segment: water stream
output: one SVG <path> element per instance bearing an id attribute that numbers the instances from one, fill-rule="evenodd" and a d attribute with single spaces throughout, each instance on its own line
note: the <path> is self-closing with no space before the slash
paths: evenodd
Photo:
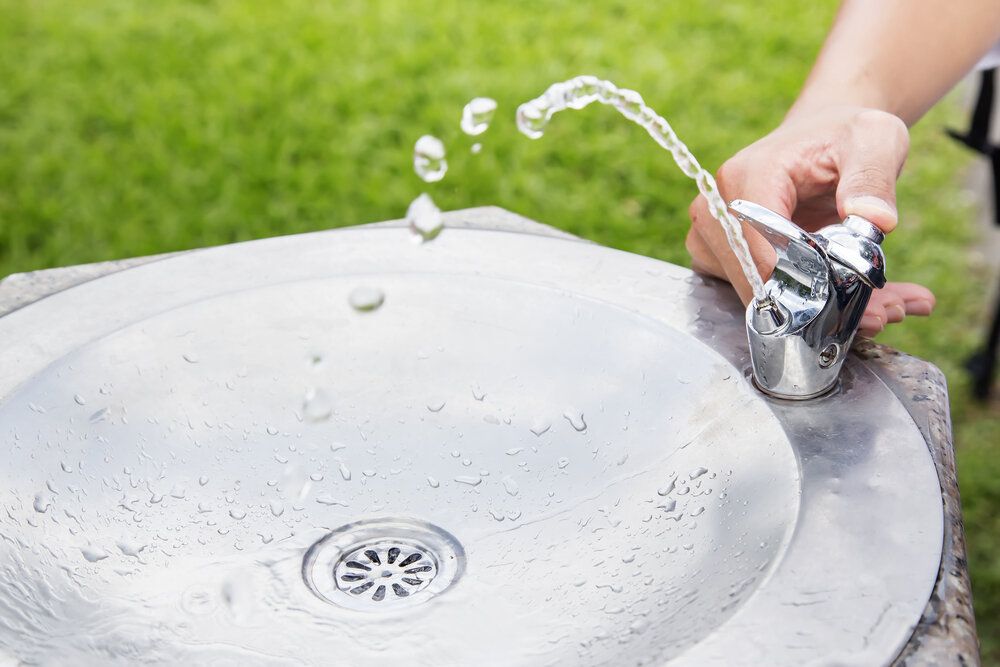
<path id="1" fill-rule="evenodd" d="M 595 102 L 611 106 L 628 119 L 643 127 L 658 144 L 670 152 L 677 165 L 684 174 L 695 181 L 698 189 L 708 202 L 710 212 L 721 225 L 728 241 L 753 291 L 755 298 L 763 300 L 766 295 L 763 282 L 757 270 L 738 221 L 729 214 L 727 205 L 719 193 L 716 181 L 699 163 L 687 147 L 678 137 L 668 122 L 645 104 L 640 94 L 632 90 L 619 88 L 611 82 L 592 76 L 579 76 L 569 80 L 552 84 L 542 95 L 521 105 L 517 110 L 517 124 L 520 131 L 530 138 L 536 139 L 542 136 L 551 118 L 555 113 L 567 109 L 579 110 Z"/>

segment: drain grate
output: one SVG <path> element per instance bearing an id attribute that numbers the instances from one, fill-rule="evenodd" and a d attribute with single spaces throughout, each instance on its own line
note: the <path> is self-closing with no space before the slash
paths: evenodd
<path id="1" fill-rule="evenodd" d="M 334 530 L 309 549 L 303 562 L 303 578 L 310 590 L 322 600 L 347 608 L 366 611 L 388 610 L 422 602 L 442 592 L 458 579 L 464 568 L 464 552 L 456 539 L 444 530 L 424 522 L 395 519 L 357 522 Z"/>
<path id="2" fill-rule="evenodd" d="M 354 595 L 370 595 L 372 600 L 378 602 L 385 600 L 387 595 L 403 598 L 426 588 L 437 575 L 437 563 L 433 555 L 411 543 L 401 543 L 392 539 L 360 546 L 343 557 L 335 567 L 335 577 L 338 588 Z"/>

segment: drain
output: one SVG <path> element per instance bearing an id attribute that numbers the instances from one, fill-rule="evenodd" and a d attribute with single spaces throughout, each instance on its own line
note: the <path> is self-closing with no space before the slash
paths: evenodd
<path id="1" fill-rule="evenodd" d="M 306 584 L 315 595 L 326 602 L 350 609 L 365 611 L 389 610 L 418 604 L 438 595 L 457 581 L 464 569 L 464 552 L 458 541 L 449 532 L 425 522 L 400 519 L 385 519 L 357 522 L 337 528 L 309 548 L 303 562 L 303 577 Z"/>

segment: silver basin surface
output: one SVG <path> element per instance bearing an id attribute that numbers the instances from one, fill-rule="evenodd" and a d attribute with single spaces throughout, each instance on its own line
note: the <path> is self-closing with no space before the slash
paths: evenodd
<path id="1" fill-rule="evenodd" d="M 448 229 L 433 243 L 414 245 L 403 228 L 357 228 L 232 245 L 176 256 L 73 287 L 0 319 L 0 664 L 385 665 L 597 665 L 878 664 L 890 662 L 906 641 L 930 594 L 941 557 L 942 508 L 934 466 L 916 426 L 890 391 L 853 358 L 835 395 L 798 405 L 764 398 L 748 381 L 741 310 L 718 288 L 676 266 L 581 242 L 499 231 Z M 370 313 L 354 310 L 348 296 L 360 286 L 384 291 L 384 305 Z"/>

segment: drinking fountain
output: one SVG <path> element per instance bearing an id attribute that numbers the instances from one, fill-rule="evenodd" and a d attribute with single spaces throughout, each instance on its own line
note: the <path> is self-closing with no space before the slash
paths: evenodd
<path id="1" fill-rule="evenodd" d="M 730 287 L 671 264 L 599 246 L 493 207 L 446 213 L 444 231 L 430 243 L 415 244 L 402 221 L 261 240 L 164 256 L 14 275 L 0 283 L 0 539 L 0 664 L 210 665 L 883 665 L 976 664 L 977 656 L 943 379 L 929 364 L 869 343 L 851 345 L 863 288 L 878 287 L 877 274 L 859 272 L 839 317 L 796 322 L 790 292 L 809 303 L 803 267 L 827 277 L 845 266 L 840 246 L 871 234 L 855 220 L 818 238 L 805 238 L 747 203 L 732 210 L 776 233 L 787 260 L 766 304 L 746 317 Z M 829 366 L 809 376 L 789 373 L 793 355 Z"/>

